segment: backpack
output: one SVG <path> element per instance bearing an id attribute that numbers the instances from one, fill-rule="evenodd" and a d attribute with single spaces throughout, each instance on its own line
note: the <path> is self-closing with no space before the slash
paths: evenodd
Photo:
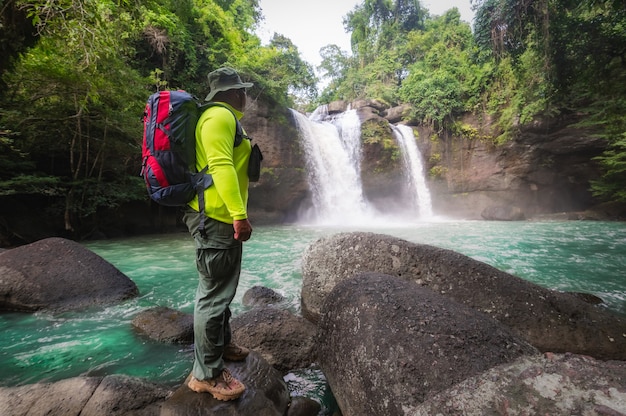
<path id="1" fill-rule="evenodd" d="M 204 190 L 212 185 L 212 177 L 207 173 L 208 165 L 198 173 L 196 166 L 196 142 L 195 135 L 196 125 L 203 111 L 212 106 L 221 104 L 201 102 L 186 91 L 162 91 L 154 93 L 148 98 L 142 120 L 144 125 L 142 152 L 142 164 L 141 175 L 145 181 L 148 193 L 151 199 L 159 204 L 167 206 L 184 206 L 194 198 L 197 193 L 199 197 L 200 212 L 204 214 Z M 234 147 L 238 146 L 246 136 L 239 122 L 235 116 L 236 128 Z"/>

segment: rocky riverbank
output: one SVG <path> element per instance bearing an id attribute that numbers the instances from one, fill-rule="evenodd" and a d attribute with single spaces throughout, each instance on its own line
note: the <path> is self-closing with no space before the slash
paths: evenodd
<path id="1" fill-rule="evenodd" d="M 245 362 L 226 364 L 249 388 L 238 402 L 217 402 L 208 395 L 192 393 L 185 385 L 163 386 L 129 376 L 79 377 L 52 383 L 0 388 L 0 414 L 9 416 L 26 415 L 262 415 L 315 416 L 322 406 L 311 398 L 289 393 L 284 376 L 295 370 L 316 367 L 322 370 L 344 416 L 381 415 L 483 415 L 487 414 L 626 415 L 626 319 L 572 295 L 547 290 L 452 251 L 413 243 L 388 236 L 369 233 L 344 233 L 318 240 L 308 248 L 303 258 L 302 317 L 284 309 L 279 295 L 265 288 L 253 288 L 244 297 L 248 310 L 231 321 L 235 340 L 254 350 Z M 82 265 L 95 255 L 84 248 L 67 251 L 67 243 L 59 238 L 0 253 L 0 268 L 14 278 L 10 281 L 0 280 L 0 294 L 4 299 L 33 297 L 37 285 L 15 285 L 20 279 L 37 281 L 50 273 L 42 262 L 39 268 L 28 267 L 28 259 L 36 258 L 43 245 L 51 255 L 63 253 L 66 270 L 80 280 L 89 278 Z M 190 316 L 163 307 L 142 311 L 132 320 L 138 336 L 148 336 L 160 342 L 191 343 Z M 43 289 L 54 299 L 76 280 Z M 114 299 L 103 300 L 91 294 L 92 304 L 115 303 Z M 87 304 L 62 304 L 81 309 Z M 53 311 L 56 304 L 38 306 Z M 12 308 L 5 302 L 1 309 Z"/>

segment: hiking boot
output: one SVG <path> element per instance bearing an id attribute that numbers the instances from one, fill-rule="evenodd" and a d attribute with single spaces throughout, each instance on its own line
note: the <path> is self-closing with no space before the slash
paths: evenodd
<path id="1" fill-rule="evenodd" d="M 232 376 L 229 370 L 225 368 L 222 371 L 219 376 L 212 379 L 204 380 L 199 380 L 192 375 L 188 383 L 188 387 L 192 390 L 199 393 L 206 392 L 211 394 L 216 399 L 222 401 L 227 401 L 234 400 L 240 397 L 245 390 L 245 385 L 241 382 Z"/>
<path id="2" fill-rule="evenodd" d="M 249 353 L 249 349 L 242 347 L 232 342 L 225 346 L 223 354 L 223 359 L 229 361 L 244 361 Z"/>

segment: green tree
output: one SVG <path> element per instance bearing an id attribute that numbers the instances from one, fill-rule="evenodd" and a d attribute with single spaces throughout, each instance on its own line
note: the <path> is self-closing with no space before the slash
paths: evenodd
<path id="1" fill-rule="evenodd" d="M 352 51 L 355 55 L 361 68 L 363 68 L 374 61 L 379 54 L 398 44 L 400 34 L 423 28 L 426 12 L 421 6 L 418 0 L 366 0 L 361 4 L 357 5 L 344 19 L 344 26 L 347 32 L 351 32 Z"/>
<path id="2" fill-rule="evenodd" d="M 275 33 L 267 47 L 256 49 L 245 56 L 245 67 L 254 74 L 258 84 L 265 94 L 285 106 L 292 106 L 303 107 L 317 96 L 317 90 L 316 85 L 318 80 L 311 65 L 303 60 L 297 47 L 286 36 Z"/>
<path id="3" fill-rule="evenodd" d="M 481 91 L 482 74 L 489 70 L 489 66 L 476 64 L 472 61 L 473 39 L 469 25 L 460 21 L 460 14 L 455 7 L 443 15 L 428 21 L 424 31 L 415 31 L 410 34 L 405 54 L 414 61 L 408 68 L 408 75 L 400 88 L 399 94 L 403 101 L 411 103 L 415 117 L 439 129 L 453 126 L 455 116 L 465 111 L 472 111 L 477 102 L 477 97 Z"/>
<path id="4" fill-rule="evenodd" d="M 21 52 L 34 45 L 38 37 L 35 29 L 32 23 L 28 18 L 24 9 L 20 6 L 16 0 L 3 0 L 0 4 L 0 56 L 3 56 L 0 60 L 0 98 L 6 89 L 6 85 L 3 84 L 1 78 L 5 71 L 10 70 Z"/>
<path id="5" fill-rule="evenodd" d="M 623 134 L 625 130 L 626 92 L 626 8 L 623 1 L 613 0 L 545 0 L 534 2 L 515 0 L 485 0 L 476 2 L 476 17 L 475 30 L 477 42 L 484 50 L 490 50 L 498 63 L 484 95 L 492 112 L 499 115 L 499 123 L 508 138 L 516 126 L 526 124 L 539 115 L 551 115 L 576 112 L 584 115 L 583 124 L 594 126 L 598 135 L 605 138 L 611 147 L 599 160 L 606 170 L 603 178 L 593 184 L 594 194 L 607 198 L 622 198 L 620 190 L 626 178 L 620 168 L 624 155 Z"/>
<path id="6" fill-rule="evenodd" d="M 623 132 L 626 127 L 622 126 L 622 131 L 621 135 L 612 136 L 611 141 L 611 145 L 603 155 L 597 158 L 604 168 L 604 172 L 601 179 L 592 182 L 591 188 L 594 195 L 604 200 L 613 201 L 626 202 L 626 189 L 624 185 L 626 182 L 626 133 Z"/>
<path id="7" fill-rule="evenodd" d="M 66 230 L 71 231 L 85 218 L 93 215 L 99 206 L 114 207 L 127 200 L 138 197 L 138 182 L 125 180 L 130 157 L 119 157 L 137 152 L 136 137 L 140 136 L 140 127 L 134 105 L 143 95 L 145 81 L 129 68 L 125 57 L 118 54 L 127 50 L 123 34 L 133 29 L 132 20 L 124 11 L 104 2 L 87 4 L 68 2 L 54 5 L 29 3 L 31 14 L 48 16 L 48 21 L 32 18 L 38 25 L 42 37 L 37 45 L 24 55 L 11 74 L 4 77 L 11 92 L 3 104 L 1 124 L 11 132 L 14 146 L 34 162 L 32 172 L 18 172 L 2 184 L 2 193 L 39 193 L 64 196 L 64 204 L 56 207 L 64 214 Z M 51 185 L 42 190 L 41 184 Z"/>
<path id="8" fill-rule="evenodd" d="M 244 55 L 248 38 L 243 30 L 251 26 L 251 21 L 258 11 L 254 9 L 246 14 L 244 5 L 256 5 L 256 2 L 249 3 L 241 1 L 229 2 L 224 1 L 220 2 L 193 0 L 162 0 L 157 3 L 149 3 L 140 8 L 139 36 L 135 37 L 133 46 L 136 60 L 132 66 L 145 75 L 158 70 L 161 83 L 171 88 L 182 88 L 192 91 L 206 91 L 206 75 L 211 71 L 226 63 L 235 67 L 239 66 L 239 58 Z"/>
<path id="9" fill-rule="evenodd" d="M 293 102 L 288 92 L 308 98 L 315 94 L 315 80 L 312 69 L 301 60 L 295 47 L 287 38 L 278 38 L 268 47 L 261 47 L 259 39 L 251 33 L 261 15 L 257 0 L 149 0 L 141 2 L 102 0 L 85 2 L 80 0 L 40 1 L 14 0 L 3 6 L 0 23 L 4 25 L 18 10 L 24 20 L 14 27 L 32 27 L 34 41 L 24 42 L 11 51 L 11 66 L 3 66 L 2 81 L 6 86 L 0 106 L 0 148 L 4 151 L 0 160 L 0 198 L 45 197 L 46 210 L 55 218 L 64 218 L 65 228 L 79 238 L 106 217 L 97 214 L 133 200 L 149 201 L 140 178 L 142 125 L 140 119 L 148 95 L 155 90 L 166 88 L 180 88 L 202 95 L 207 89 L 206 74 L 224 64 L 237 68 L 244 77 L 255 82 L 254 94 L 266 94 L 281 105 Z M 0 32 L 3 42 L 11 38 L 2 25 Z"/>
<path id="10" fill-rule="evenodd" d="M 328 85 L 324 89 L 321 95 L 314 105 L 330 102 L 334 100 L 345 99 L 338 90 L 341 86 L 346 84 L 346 72 L 350 65 L 351 58 L 347 52 L 342 50 L 339 46 L 334 44 L 323 47 L 320 51 L 320 56 L 323 58 L 318 69 L 321 70 L 322 80 L 328 81 Z"/>

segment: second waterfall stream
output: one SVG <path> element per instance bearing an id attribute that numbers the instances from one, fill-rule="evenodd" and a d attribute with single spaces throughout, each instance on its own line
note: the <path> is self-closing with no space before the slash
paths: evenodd
<path id="1" fill-rule="evenodd" d="M 371 224 L 375 218 L 380 220 L 381 216 L 368 202 L 364 195 L 361 177 L 361 124 L 356 110 L 351 109 L 339 114 L 328 115 L 327 105 L 318 107 L 309 117 L 291 109 L 301 137 L 306 163 L 307 178 L 312 200 L 312 207 L 301 214 L 300 218 L 302 222 L 324 225 Z M 420 220 L 427 220 L 433 217 L 430 193 L 426 184 L 421 157 L 412 129 L 407 125 L 391 126 L 403 158 L 403 166 L 411 196 L 410 201 L 402 201 L 406 207 L 405 212 L 413 212 L 418 214 Z"/>

